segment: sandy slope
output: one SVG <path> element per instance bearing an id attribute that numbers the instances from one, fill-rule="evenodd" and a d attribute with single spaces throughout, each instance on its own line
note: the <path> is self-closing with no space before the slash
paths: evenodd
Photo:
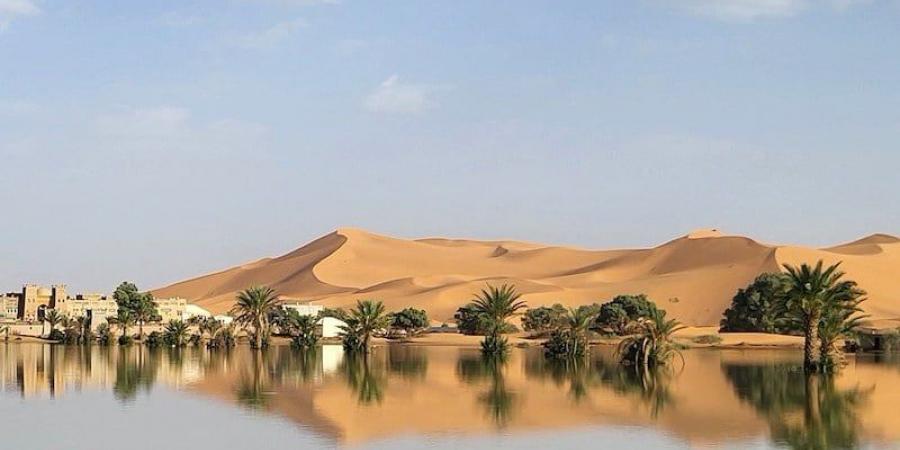
<path id="1" fill-rule="evenodd" d="M 153 292 L 159 297 L 182 296 L 216 313 L 227 311 L 233 303 L 235 292 L 257 283 L 272 286 L 284 297 L 319 301 L 325 305 L 344 306 L 364 298 L 383 300 L 390 310 L 413 306 L 425 309 L 434 320 L 448 320 L 456 309 L 487 284 L 515 283 L 530 305 L 560 303 L 571 305 L 603 301 L 621 293 L 646 293 L 679 320 L 692 325 L 716 325 L 734 293 L 761 272 L 777 270 L 780 265 L 823 260 L 830 262 L 843 261 L 843 268 L 870 293 L 866 308 L 874 319 L 900 319 L 900 238 L 879 234 L 827 249 L 766 245 L 745 237 L 723 235 L 713 230 L 698 231 L 651 249 L 597 251 L 508 241 L 485 241 L 434 239 L 406 240 L 383 236 L 356 229 L 340 229 L 286 255 L 261 260 L 159 289 Z"/>

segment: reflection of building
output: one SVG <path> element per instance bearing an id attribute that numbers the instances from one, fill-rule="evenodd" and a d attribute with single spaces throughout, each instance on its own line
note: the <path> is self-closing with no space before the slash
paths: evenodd
<path id="1" fill-rule="evenodd" d="M 324 306 L 320 305 L 314 305 L 309 302 L 304 302 L 296 301 L 293 303 L 282 304 L 282 308 L 296 311 L 301 315 L 317 315 L 324 310 Z M 340 326 L 345 323 L 332 317 L 324 317 L 321 322 L 322 326 L 322 337 L 330 338 L 339 336 Z"/>

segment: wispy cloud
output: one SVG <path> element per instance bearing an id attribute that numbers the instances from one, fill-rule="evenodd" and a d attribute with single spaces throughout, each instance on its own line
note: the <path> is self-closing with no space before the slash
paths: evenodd
<path id="1" fill-rule="evenodd" d="M 30 101 L 17 99 L 4 99 L 0 98 L 0 117 L 4 116 L 11 117 L 20 117 L 33 114 L 39 111 L 40 107 L 35 103 Z"/>
<path id="2" fill-rule="evenodd" d="M 698 16 L 717 20 L 739 22 L 752 22 L 757 20 L 787 18 L 795 16 L 814 8 L 823 6 L 841 12 L 858 5 L 869 3 L 872 0 L 662 0 L 667 4 L 685 12 Z"/>
<path id="3" fill-rule="evenodd" d="M 205 21 L 203 17 L 196 15 L 189 15 L 174 11 L 172 11 L 163 15 L 159 20 L 162 24 L 170 27 L 177 28 L 188 27 L 199 24 Z"/>
<path id="4" fill-rule="evenodd" d="M 308 24 L 303 18 L 298 18 L 293 20 L 278 23 L 268 28 L 254 32 L 245 34 L 238 39 L 238 46 L 250 49 L 266 49 L 275 47 L 288 39 L 300 29 L 305 28 Z"/>
<path id="5" fill-rule="evenodd" d="M 394 74 L 384 81 L 364 99 L 363 106 L 367 111 L 378 113 L 401 114 L 417 114 L 436 107 L 437 103 L 430 98 L 435 88 L 429 85 L 405 83 L 401 81 L 399 76 Z"/>
<path id="6" fill-rule="evenodd" d="M 41 10 L 32 0 L 0 0 L 0 32 L 6 29 L 13 20 L 20 17 L 40 15 Z"/>

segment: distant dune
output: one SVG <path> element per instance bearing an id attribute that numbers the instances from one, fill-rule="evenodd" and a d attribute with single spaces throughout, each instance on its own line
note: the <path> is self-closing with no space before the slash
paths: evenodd
<path id="1" fill-rule="evenodd" d="M 724 235 L 715 230 L 701 230 L 650 249 L 596 251 L 510 241 L 482 241 L 451 239 L 406 240 L 383 236 L 356 229 L 340 229 L 283 256 L 264 259 L 155 290 L 157 297 L 181 296 L 217 314 L 230 309 L 237 291 L 259 284 L 271 286 L 283 297 L 317 301 L 328 306 L 349 306 L 358 299 L 381 299 L 390 310 L 411 306 L 425 309 L 433 320 L 445 321 L 486 284 L 514 284 L 531 306 L 555 303 L 574 305 L 605 301 L 618 294 L 646 293 L 674 317 L 689 325 L 716 325 L 736 291 L 762 272 L 778 270 L 782 263 L 797 264 L 821 259 L 829 263 L 843 261 L 842 268 L 870 294 L 864 306 L 873 319 L 900 319 L 900 239 L 879 233 L 853 242 L 824 249 L 766 245 L 745 237 Z"/>

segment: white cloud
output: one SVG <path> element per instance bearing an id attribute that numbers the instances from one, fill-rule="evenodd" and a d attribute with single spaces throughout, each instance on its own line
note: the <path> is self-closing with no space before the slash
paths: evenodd
<path id="1" fill-rule="evenodd" d="M 252 49 L 265 49 L 274 47 L 291 37 L 296 31 L 307 26 L 307 22 L 301 18 L 298 18 L 293 20 L 279 23 L 260 31 L 246 34 L 238 39 L 238 44 L 242 47 Z"/>
<path id="2" fill-rule="evenodd" d="M 39 111 L 40 107 L 35 103 L 27 100 L 11 99 L 0 99 L 0 116 L 16 117 L 20 117 L 33 114 Z"/>
<path id="3" fill-rule="evenodd" d="M 96 122 L 97 130 L 101 135 L 139 137 L 154 137 L 175 136 L 186 133 L 188 129 L 188 122 L 190 118 L 190 111 L 184 108 L 169 106 L 135 109 L 117 113 L 103 115 L 97 118 Z"/>
<path id="4" fill-rule="evenodd" d="M 227 118 L 209 121 L 202 121 L 194 117 L 189 109 L 175 106 L 160 106 L 156 107 L 129 109 L 101 115 L 94 120 L 94 135 L 104 141 L 101 147 L 139 153 L 146 152 L 155 153 L 161 151 L 183 153 L 218 153 L 241 147 L 248 143 L 257 142 L 267 135 L 268 128 L 260 124 Z"/>
<path id="5" fill-rule="evenodd" d="M 871 3 L 871 0 L 663 0 L 668 4 L 678 9 L 694 15 L 723 21 L 748 22 L 766 19 L 776 19 L 796 16 L 814 7 L 821 7 L 830 8 L 838 12 L 842 12 L 852 7 L 864 4 Z"/>
<path id="6" fill-rule="evenodd" d="M 201 23 L 205 21 L 202 17 L 195 15 L 188 15 L 173 11 L 165 14 L 160 18 L 160 23 L 167 26 L 175 28 L 189 27 Z"/>
<path id="7" fill-rule="evenodd" d="M 394 74 L 384 81 L 371 93 L 365 99 L 363 103 L 364 108 L 370 112 L 398 114 L 417 114 L 437 106 L 435 102 L 429 98 L 434 89 L 432 86 L 415 84 L 402 83 L 398 75 Z"/>
<path id="8" fill-rule="evenodd" d="M 40 8 L 31 0 L 0 0 L 0 31 L 5 30 L 13 19 L 25 16 L 34 16 L 40 14 L 41 12 Z"/>

